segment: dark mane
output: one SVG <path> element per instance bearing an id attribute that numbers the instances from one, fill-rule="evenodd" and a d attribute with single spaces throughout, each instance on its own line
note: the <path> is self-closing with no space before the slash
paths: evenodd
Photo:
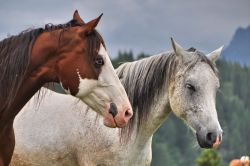
<path id="1" fill-rule="evenodd" d="M 99 31 L 95 30 L 90 34 L 88 35 L 87 40 L 87 52 L 89 56 L 92 59 L 90 60 L 94 60 L 98 54 L 99 48 L 100 50 L 100 47 L 101 43 L 104 47 L 105 49 L 106 47 L 104 41 L 102 37 L 98 32 Z"/>
<path id="2" fill-rule="evenodd" d="M 20 34 L 16 36 L 12 36 L 1 41 L 0 44 L 0 96 L 0 100 L 4 102 L 0 104 L 3 104 L 0 106 L 0 110 L 1 112 L 3 108 L 6 108 L 10 106 L 10 105 L 13 101 L 19 87 L 20 87 L 23 80 L 29 64 L 32 47 L 38 35 L 42 33 L 44 29 L 40 28 L 39 28 L 37 29 L 24 31 L 20 33 Z"/>
<path id="3" fill-rule="evenodd" d="M 174 52 L 167 52 L 169 53 L 164 53 L 137 61 L 136 62 L 126 63 L 122 65 L 117 69 L 117 73 L 121 81 L 125 88 L 134 111 L 134 115 L 130 120 L 128 125 L 125 128 L 121 129 L 121 140 L 126 142 L 130 138 L 132 130 L 137 126 L 136 130 L 139 132 L 142 122 L 146 120 L 150 112 L 152 104 L 157 101 L 156 96 L 165 91 L 166 85 L 168 85 L 173 80 L 171 80 L 177 71 L 178 69 L 179 60 L 176 56 Z M 208 64 L 216 74 L 217 72 L 215 65 L 202 53 L 196 51 L 196 49 L 192 48 L 187 51 L 192 52 L 197 52 L 196 60 L 191 61 L 186 64 L 188 72 L 197 62 L 204 62 Z"/>

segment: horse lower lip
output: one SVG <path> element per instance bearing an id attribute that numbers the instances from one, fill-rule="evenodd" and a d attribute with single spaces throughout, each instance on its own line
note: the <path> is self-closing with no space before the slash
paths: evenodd
<path id="1" fill-rule="evenodd" d="M 113 118 L 111 114 L 106 115 L 108 116 L 104 116 L 104 125 L 111 128 L 115 128 L 119 126 L 118 125 L 114 118 Z"/>
<path id="2" fill-rule="evenodd" d="M 104 125 L 111 128 L 116 128 L 117 126 L 115 122 L 113 123 L 108 122 L 104 122 Z"/>
<path id="3" fill-rule="evenodd" d="M 125 127 L 127 125 L 125 124 L 121 124 L 117 123 L 115 119 L 114 120 L 114 121 L 116 125 L 116 127 L 121 128 Z"/>

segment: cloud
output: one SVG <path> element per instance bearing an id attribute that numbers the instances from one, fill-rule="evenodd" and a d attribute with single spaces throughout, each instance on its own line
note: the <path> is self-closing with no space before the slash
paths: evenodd
<path id="1" fill-rule="evenodd" d="M 31 26 L 44 26 L 44 24 L 49 22 L 56 23 L 62 23 L 71 19 L 74 9 L 78 9 L 82 17 L 85 21 L 89 21 L 102 13 L 105 13 L 98 27 L 105 40 L 110 53 L 115 56 L 119 49 L 124 50 L 132 50 L 136 52 L 144 52 L 153 54 L 170 49 L 170 37 L 173 37 L 186 48 L 192 46 L 208 52 L 222 45 L 227 45 L 236 29 L 240 26 L 248 26 L 250 12 L 249 8 L 250 4 L 250 0 L 240 0 L 236 1 L 232 0 L 212 0 L 208 1 L 192 0 L 187 1 L 179 0 L 172 1 L 168 0 L 129 0 L 123 1 L 111 0 L 107 1 L 95 0 L 90 1 L 84 0 L 52 0 L 54 1 L 46 0 L 40 1 L 36 0 L 16 1 L 11 0 L 2 2 L 0 8 L 0 20 L 1 24 L 0 31 L 0 38 L 5 33 L 15 34 Z"/>

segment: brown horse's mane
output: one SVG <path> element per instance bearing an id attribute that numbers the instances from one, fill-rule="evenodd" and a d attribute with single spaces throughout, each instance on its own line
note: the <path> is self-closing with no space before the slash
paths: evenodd
<path id="1" fill-rule="evenodd" d="M 24 76 L 27 70 L 27 66 L 29 65 L 30 53 L 31 53 L 30 44 L 33 45 L 38 35 L 42 33 L 43 31 L 42 27 L 37 29 L 22 31 L 19 35 L 7 38 L 0 42 L 0 74 L 1 72 L 0 79 L 0 99 L 1 103 L 0 110 L 1 111 L 4 109 L 8 108 L 13 101 L 18 89 L 19 89 L 24 78 Z"/>
<path id="2" fill-rule="evenodd" d="M 76 20 L 72 20 L 65 24 L 54 25 L 52 24 L 46 24 L 44 28 L 28 29 L 15 36 L 11 36 L 1 41 L 0 42 L 0 102 L 0 112 L 4 110 L 9 108 L 12 104 L 14 99 L 17 94 L 17 92 L 21 85 L 27 72 L 27 67 L 29 66 L 31 51 L 36 40 L 38 36 L 42 33 L 46 31 L 51 31 L 59 29 L 63 29 L 60 34 L 59 41 L 60 43 L 61 36 L 67 28 L 84 25 L 83 24 L 79 24 Z M 105 48 L 105 44 L 100 34 L 95 30 L 90 34 L 88 35 L 87 40 L 88 55 L 92 58 L 94 58 L 96 54 L 96 50 L 100 50 L 99 49 L 101 42 Z"/>

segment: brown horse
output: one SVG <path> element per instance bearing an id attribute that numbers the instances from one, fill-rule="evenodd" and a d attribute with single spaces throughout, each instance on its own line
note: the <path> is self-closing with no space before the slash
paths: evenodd
<path id="1" fill-rule="evenodd" d="M 105 48 L 105 44 L 100 34 L 95 29 L 101 17 L 101 16 L 85 24 L 81 18 L 76 10 L 72 20 L 65 24 L 59 25 L 48 24 L 43 28 L 34 29 L 25 31 L 16 36 L 9 37 L 0 42 L 0 136 L 0 166 L 5 166 L 9 164 L 15 145 L 15 139 L 13 129 L 13 122 L 15 117 L 21 109 L 27 102 L 45 83 L 54 82 L 60 83 L 64 89 L 66 93 L 76 96 L 84 102 L 90 107 L 104 116 L 104 124 L 109 127 L 124 127 L 133 114 L 130 104 L 125 91 L 116 75 Z"/>
<path id="2" fill-rule="evenodd" d="M 230 166 L 249 166 L 249 157 L 247 156 L 242 156 L 241 159 L 235 159 L 231 160 L 231 161 L 229 165 Z"/>

